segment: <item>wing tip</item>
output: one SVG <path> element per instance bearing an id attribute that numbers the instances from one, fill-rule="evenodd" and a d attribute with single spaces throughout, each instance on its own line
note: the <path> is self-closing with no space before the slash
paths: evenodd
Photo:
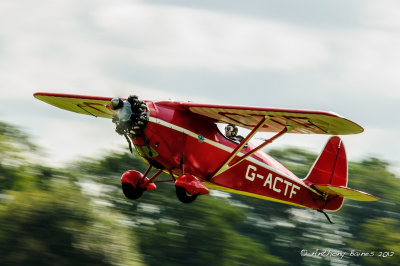
<path id="1" fill-rule="evenodd" d="M 33 97 L 34 97 L 38 99 L 39 99 L 39 96 L 41 96 L 45 93 L 41 92 L 35 92 L 34 94 L 33 92 Z"/>
<path id="2" fill-rule="evenodd" d="M 32 95 L 36 98 L 39 99 L 40 96 L 59 97 L 64 98 L 68 98 L 87 99 L 98 100 L 111 101 L 112 99 L 112 97 L 94 96 L 86 95 L 74 94 L 56 93 L 40 92 L 36 92 Z"/>
<path id="3" fill-rule="evenodd" d="M 35 98 L 46 103 L 54 106 L 61 109 L 81 114 L 90 115 L 95 117 L 112 118 L 113 113 L 111 111 L 108 107 L 108 103 L 113 98 L 109 97 L 105 97 L 89 96 L 68 94 L 54 93 L 41 92 L 37 92 L 33 94 Z"/>

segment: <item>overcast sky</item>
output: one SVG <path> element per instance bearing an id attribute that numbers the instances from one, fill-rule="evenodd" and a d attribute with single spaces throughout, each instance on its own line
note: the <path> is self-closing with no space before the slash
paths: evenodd
<path id="1" fill-rule="evenodd" d="M 76 157 L 97 155 L 106 149 L 126 145 L 124 139 L 116 134 L 110 120 L 92 118 L 63 111 L 38 101 L 31 96 L 35 91 L 42 91 L 107 96 L 125 96 L 135 94 L 144 99 L 165 99 L 190 100 L 196 102 L 333 111 L 363 126 L 365 130 L 363 134 L 343 137 L 350 159 L 356 160 L 373 154 L 400 166 L 399 124 L 400 80 L 400 1 L 320 1 L 316 0 L 300 1 L 279 0 L 273 1 L 181 1 L 155 0 L 149 1 L 107 0 L 23 1 L 2 0 L 0 4 L 0 119 L 22 126 L 33 135 L 38 143 L 48 149 L 48 161 L 59 163 Z M 285 135 L 272 144 L 273 148 L 294 145 L 319 153 L 329 136 L 301 135 Z"/>

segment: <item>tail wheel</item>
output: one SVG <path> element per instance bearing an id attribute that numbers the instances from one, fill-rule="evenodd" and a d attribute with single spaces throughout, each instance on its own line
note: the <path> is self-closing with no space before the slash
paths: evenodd
<path id="1" fill-rule="evenodd" d="M 140 198 L 145 190 L 145 188 L 138 187 L 136 188 L 130 183 L 122 183 L 122 189 L 125 196 L 130 199 L 134 200 Z"/>
<path id="2" fill-rule="evenodd" d="M 186 189 L 182 187 L 178 186 L 176 186 L 176 194 L 178 199 L 183 203 L 189 203 L 193 202 L 196 199 L 199 194 L 200 193 L 194 194 L 192 194 L 188 193 Z"/>

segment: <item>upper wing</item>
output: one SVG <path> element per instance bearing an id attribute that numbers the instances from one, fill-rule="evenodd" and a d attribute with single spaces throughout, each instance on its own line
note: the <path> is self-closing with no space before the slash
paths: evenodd
<path id="1" fill-rule="evenodd" d="M 82 114 L 91 115 L 97 117 L 112 118 L 114 112 L 111 110 L 109 105 L 112 98 L 108 97 L 87 96 L 79 95 L 62 94 L 54 93 L 35 93 L 34 96 L 36 98 L 47 103 L 66 110 Z"/>
<path id="2" fill-rule="evenodd" d="M 291 127 L 291 133 L 300 133 L 329 134 L 336 135 L 355 134 L 363 132 L 363 128 L 355 123 L 336 114 L 328 112 L 297 110 L 255 107 L 248 107 L 198 104 L 192 103 L 160 102 L 158 104 L 178 106 L 186 108 L 192 112 L 214 119 L 216 122 L 231 123 L 245 128 L 252 129 L 258 124 L 260 120 L 266 116 L 269 118 L 268 122 L 258 131 L 263 132 L 280 132 L 287 126 Z M 47 103 L 63 109 L 82 114 L 91 115 L 97 117 L 112 118 L 114 112 L 110 109 L 109 104 L 112 98 L 108 97 L 87 96 L 66 94 L 50 93 L 35 93 L 34 97 Z"/>
<path id="3" fill-rule="evenodd" d="M 281 132 L 287 125 L 291 128 L 290 133 L 343 135 L 348 134 L 355 134 L 363 132 L 363 128 L 357 124 L 334 113 L 330 112 L 313 111 L 286 109 L 235 106 L 213 105 L 190 103 L 180 103 L 178 104 L 194 113 L 199 114 L 214 119 L 216 122 L 229 123 L 249 129 L 253 129 L 263 117 L 267 116 L 269 120 L 258 132 Z M 169 105 L 176 105 L 176 102 L 159 102 L 160 104 Z"/>

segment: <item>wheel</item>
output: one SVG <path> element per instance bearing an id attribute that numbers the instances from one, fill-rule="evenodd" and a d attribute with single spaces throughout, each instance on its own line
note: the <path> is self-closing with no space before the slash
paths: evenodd
<path id="1" fill-rule="evenodd" d="M 192 194 L 188 193 L 186 189 L 182 187 L 178 186 L 176 186 L 176 194 L 178 199 L 183 203 L 190 203 L 194 201 L 197 197 L 200 194 Z"/>
<path id="2" fill-rule="evenodd" d="M 133 200 L 137 199 L 141 197 L 145 189 L 140 187 L 136 188 L 135 189 L 131 183 L 122 183 L 122 188 L 124 195 L 128 198 Z"/>

